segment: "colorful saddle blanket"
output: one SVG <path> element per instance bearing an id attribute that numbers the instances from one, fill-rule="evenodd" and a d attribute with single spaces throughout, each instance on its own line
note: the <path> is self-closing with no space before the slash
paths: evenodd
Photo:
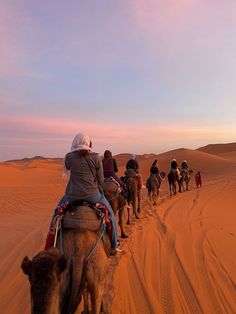
<path id="1" fill-rule="evenodd" d="M 87 201 L 81 200 L 74 201 L 66 202 L 57 207 L 54 214 L 53 218 L 51 222 L 45 246 L 45 250 L 46 250 L 53 246 L 55 238 L 56 232 L 56 227 L 58 219 L 61 220 L 61 224 L 62 228 L 66 229 L 70 229 L 79 228 L 83 230 L 87 230 L 94 231 L 98 230 L 101 224 L 106 224 L 106 231 L 110 239 L 112 239 L 112 224 L 109 217 L 109 212 L 107 207 L 103 203 L 97 202 L 95 203 Z"/>

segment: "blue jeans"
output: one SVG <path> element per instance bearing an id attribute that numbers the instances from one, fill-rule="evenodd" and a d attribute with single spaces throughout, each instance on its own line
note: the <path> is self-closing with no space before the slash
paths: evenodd
<path id="1" fill-rule="evenodd" d="M 105 197 L 105 196 L 100 193 L 97 194 L 86 198 L 87 201 L 96 202 L 100 202 L 104 204 L 108 208 L 109 214 L 109 218 L 111 219 L 112 227 L 112 244 L 111 242 L 112 249 L 115 249 L 117 246 L 118 235 L 117 234 L 116 223 L 114 214 L 112 209 L 109 203 Z M 58 205 L 61 205 L 67 201 L 71 201 L 74 200 L 70 197 L 66 195 L 65 194 L 59 202 Z M 56 209 L 55 210 L 52 219 L 52 221 L 55 216 L 55 213 Z"/>
<path id="2" fill-rule="evenodd" d="M 109 214 L 109 218 L 111 219 L 112 227 L 112 233 L 113 231 L 112 238 L 112 244 L 111 242 L 112 249 L 116 249 L 117 245 L 117 238 L 118 240 L 116 225 L 115 217 L 112 209 L 109 203 L 105 197 L 105 196 L 100 193 L 97 194 L 90 197 L 87 197 L 86 200 L 93 202 L 100 202 L 104 204 L 108 208 Z"/>

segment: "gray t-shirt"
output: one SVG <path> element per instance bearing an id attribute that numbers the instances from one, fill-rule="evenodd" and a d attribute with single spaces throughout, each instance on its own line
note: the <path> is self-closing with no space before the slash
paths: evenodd
<path id="1" fill-rule="evenodd" d="M 73 152 L 67 154 L 65 158 L 65 163 L 66 167 L 71 173 L 69 182 L 66 189 L 65 194 L 69 196 L 73 199 L 86 199 L 86 198 L 97 194 L 99 191 L 98 185 L 102 184 L 104 180 L 103 172 L 103 168 L 101 160 L 97 153 L 89 153 L 83 157 L 79 156 L 79 151 Z"/>

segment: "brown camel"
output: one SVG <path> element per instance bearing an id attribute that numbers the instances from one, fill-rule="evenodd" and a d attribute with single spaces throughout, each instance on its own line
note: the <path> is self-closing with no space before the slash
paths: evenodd
<path id="1" fill-rule="evenodd" d="M 178 182 L 178 175 L 176 169 L 170 169 L 170 171 L 167 176 L 168 178 L 169 187 L 170 191 L 170 196 L 175 195 L 176 193 L 177 188 L 176 185 Z"/>
<path id="2" fill-rule="evenodd" d="M 106 197 L 110 204 L 113 210 L 115 216 L 117 211 L 118 211 L 119 215 L 119 223 L 118 221 L 121 231 L 121 238 L 126 238 L 129 236 L 125 233 L 124 228 L 123 221 L 125 205 L 125 200 L 123 196 L 119 190 L 118 191 L 118 187 L 114 182 L 110 181 L 105 181 L 103 184 L 103 188 L 105 197 Z"/>
<path id="3" fill-rule="evenodd" d="M 140 208 L 141 194 L 141 190 L 138 186 L 137 178 L 135 176 L 131 176 L 126 178 L 127 192 L 128 192 L 127 199 L 129 205 L 132 204 L 133 210 L 134 216 L 135 214 L 136 219 L 139 219 L 139 217 L 138 213 L 140 213 Z M 130 224 L 130 209 L 128 206 L 128 217 L 127 224 Z M 137 201 L 138 199 L 138 203 Z"/>
<path id="4" fill-rule="evenodd" d="M 153 200 L 153 205 L 157 205 L 157 200 L 159 196 L 159 190 L 161 185 L 161 181 L 163 180 L 166 175 L 164 172 L 160 172 L 160 178 L 158 178 L 156 174 L 151 174 L 149 178 L 147 180 L 147 184 L 148 194 L 150 201 L 150 203 L 151 205 Z"/>
<path id="5" fill-rule="evenodd" d="M 106 277 L 108 270 L 108 259 L 107 254 L 110 248 L 110 242 L 106 234 L 105 249 L 102 241 L 99 236 L 100 232 L 85 231 L 79 228 L 66 231 L 64 237 L 64 255 L 61 254 L 57 248 L 50 248 L 49 250 L 40 252 L 31 260 L 27 257 L 24 258 L 21 266 L 24 273 L 28 276 L 31 287 L 31 314 L 71 314 L 75 313 L 84 291 L 85 285 L 91 297 L 91 301 L 92 313 L 96 314 L 100 313 Z M 84 313 L 90 313 L 86 307 Z M 94 247 L 95 249 L 90 256 L 88 256 Z"/>
<path id="6" fill-rule="evenodd" d="M 182 188 L 183 190 L 184 191 L 189 190 L 189 184 L 191 176 L 191 174 L 194 172 L 191 170 L 187 171 L 189 170 L 182 169 L 180 173 L 181 175 L 181 177 L 179 181 L 178 179 L 179 188 L 179 192 L 182 192 Z M 185 187 L 184 185 L 185 183 Z"/>

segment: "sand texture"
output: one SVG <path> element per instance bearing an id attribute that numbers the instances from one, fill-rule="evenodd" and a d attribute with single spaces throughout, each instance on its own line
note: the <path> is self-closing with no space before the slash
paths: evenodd
<path id="1" fill-rule="evenodd" d="M 167 180 L 163 181 L 157 207 L 150 204 L 146 189 L 142 190 L 142 206 L 141 219 L 137 221 L 133 218 L 131 226 L 125 226 L 129 238 L 120 241 L 124 252 L 110 259 L 109 281 L 106 286 L 105 299 L 111 306 L 113 313 L 236 313 L 236 170 L 236 152 L 233 145 L 231 149 L 210 146 L 209 151 L 181 149 L 158 155 L 148 155 L 138 156 L 141 172 L 145 181 L 148 176 L 151 164 L 154 159 L 158 159 L 161 170 L 168 172 L 170 161 L 175 157 L 179 163 L 186 158 L 194 173 L 190 183 L 190 191 L 179 194 L 173 197 L 169 196 Z M 52 211 L 63 194 L 65 186 L 61 176 L 61 161 L 46 159 L 9 162 L 0 164 L 0 249 L 0 313 L 5 314 L 30 313 L 30 302 L 29 285 L 26 277 L 20 269 L 21 260 L 26 255 L 32 258 L 43 247 Z M 123 174 L 129 155 L 123 154 L 117 156 L 119 174 Z M 202 189 L 195 189 L 194 176 L 199 169 L 202 173 L 203 185 Z"/>

